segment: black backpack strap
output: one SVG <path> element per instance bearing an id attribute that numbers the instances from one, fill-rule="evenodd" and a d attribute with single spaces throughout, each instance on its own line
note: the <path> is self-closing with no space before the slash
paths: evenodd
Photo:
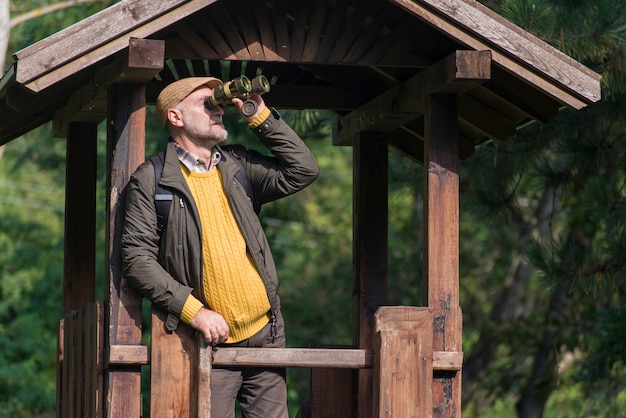
<path id="1" fill-rule="evenodd" d="M 155 192 L 154 199 L 157 217 L 157 231 L 160 236 L 167 222 L 170 207 L 173 199 L 173 195 L 171 191 L 164 188 L 159 184 L 163 169 L 164 163 L 164 152 L 162 151 L 150 158 L 151 163 L 153 164 L 155 176 Z"/>

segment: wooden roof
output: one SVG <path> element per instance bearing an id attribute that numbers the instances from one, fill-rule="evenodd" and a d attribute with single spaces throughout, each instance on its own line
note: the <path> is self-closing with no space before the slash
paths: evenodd
<path id="1" fill-rule="evenodd" d="M 265 100 L 275 107 L 329 109 L 343 117 L 336 125 L 335 143 L 350 143 L 352 133 L 363 130 L 391 132 L 390 139 L 410 154 L 423 135 L 423 97 L 428 93 L 447 92 L 458 94 L 461 151 L 469 156 L 476 145 L 488 140 L 503 141 L 513 137 L 518 127 L 531 121 L 548 122 L 564 106 L 578 110 L 600 99 L 600 76 L 569 57 L 472 0 L 192 0 L 162 0 L 158 1 L 124 0 L 13 55 L 14 63 L 0 81 L 0 145 L 54 119 L 58 134 L 69 120 L 100 122 L 106 117 L 106 93 L 108 85 L 121 80 L 133 81 L 133 74 L 127 71 L 130 38 L 165 40 L 165 64 L 148 83 L 148 100 L 152 103 L 163 85 L 188 75 L 213 75 L 226 81 L 242 74 L 251 77 L 263 73 L 273 85 Z M 454 79 L 463 60 L 462 51 L 485 51 L 475 56 L 488 64 L 482 74 L 457 86 Z"/>

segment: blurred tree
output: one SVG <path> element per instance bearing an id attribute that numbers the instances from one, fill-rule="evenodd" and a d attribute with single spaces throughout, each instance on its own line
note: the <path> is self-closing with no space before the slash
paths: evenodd
<path id="1" fill-rule="evenodd" d="M 484 236 L 488 239 L 477 246 L 483 253 L 463 252 L 462 268 L 469 269 L 470 276 L 463 280 L 465 314 L 467 355 L 464 370 L 464 404 L 473 416 L 485 416 L 487 410 L 503 399 L 516 406 L 519 417 L 539 417 L 567 409 L 571 417 L 618 416 L 624 409 L 624 350 L 616 341 L 625 336 L 608 332 L 623 331 L 624 287 L 624 155 L 624 85 L 626 6 L 622 1 L 555 1 L 505 0 L 500 2 L 501 13 L 516 24 L 537 35 L 603 75 L 603 101 L 581 112 L 563 111 L 558 120 L 545 126 L 533 125 L 520 131 L 516 139 L 506 144 L 488 144 L 464 164 L 464 205 L 474 217 L 467 229 L 476 237 Z M 587 396 L 584 404 L 571 402 L 572 397 L 551 397 L 555 390 Z M 475 302 L 482 302 L 489 309 L 475 310 Z"/>

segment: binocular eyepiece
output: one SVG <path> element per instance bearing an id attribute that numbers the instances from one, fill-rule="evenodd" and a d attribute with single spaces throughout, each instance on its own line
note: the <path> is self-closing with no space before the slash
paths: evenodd
<path id="1" fill-rule="evenodd" d="M 209 109 L 215 106 L 228 103 L 234 98 L 246 99 L 242 107 L 241 112 L 244 116 L 251 116 L 255 114 L 258 106 L 254 100 L 248 99 L 250 95 L 255 94 L 261 95 L 269 91 L 270 87 L 269 82 L 265 76 L 260 75 L 250 80 L 244 75 L 243 75 L 220 85 L 212 89 L 212 95 L 205 100 L 204 106 Z"/>

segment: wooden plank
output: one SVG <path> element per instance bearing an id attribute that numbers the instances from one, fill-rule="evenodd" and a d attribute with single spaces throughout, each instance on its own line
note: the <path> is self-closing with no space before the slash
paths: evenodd
<path id="1" fill-rule="evenodd" d="M 84 371 L 83 402 L 83 412 L 85 417 L 96 417 L 97 397 L 97 377 L 98 373 L 97 366 L 98 361 L 97 354 L 97 334 L 98 330 L 97 317 L 97 308 L 95 304 L 91 302 L 84 310 L 84 322 L 83 326 L 84 342 L 84 361 L 83 365 Z"/>
<path id="2" fill-rule="evenodd" d="M 105 337 L 104 316 L 105 314 L 104 301 L 98 301 L 96 304 L 96 320 L 97 326 L 95 335 L 96 347 L 96 354 L 97 358 L 96 365 L 96 403 L 95 407 L 96 413 L 95 417 L 98 418 L 104 417 L 105 400 L 104 381 L 104 372 L 105 364 L 104 360 L 105 344 Z"/>
<path id="3" fill-rule="evenodd" d="M 75 24 L 50 36 L 42 41 L 35 44 L 16 53 L 15 57 L 18 61 L 16 81 L 25 84 L 56 68 L 77 58 L 97 48 L 115 38 L 123 35 L 135 28 L 140 27 L 156 17 L 185 2 L 185 0 L 163 0 L 156 2 L 146 2 L 142 0 L 127 0 L 122 3 L 118 3 Z"/>
<path id="4" fill-rule="evenodd" d="M 218 24 L 214 21 L 210 22 L 216 24 L 209 24 L 203 31 L 203 33 L 207 39 L 208 44 L 210 44 L 216 51 L 219 57 L 224 60 L 231 60 L 238 59 L 236 55 L 235 51 L 226 41 L 221 35 L 218 29 Z M 184 43 L 184 37 L 183 40 Z"/>
<path id="5" fill-rule="evenodd" d="M 405 82 L 391 89 L 335 122 L 334 129 L 333 144 L 338 145 L 349 144 L 355 134 L 362 131 L 377 131 L 388 132 L 416 118 L 424 112 L 424 97 L 429 94 L 436 93 L 450 93 L 461 94 L 490 78 L 491 58 L 489 51 L 457 51 L 436 64 L 424 70 Z"/>
<path id="6" fill-rule="evenodd" d="M 66 346 L 66 352 L 68 359 L 68 367 L 66 376 L 68 376 L 68 391 L 67 402 L 68 406 L 67 410 L 68 414 L 68 418 L 78 418 L 80 415 L 77 406 L 78 406 L 79 374 L 81 367 L 78 363 L 78 357 L 79 353 L 77 349 L 78 341 L 78 311 L 72 311 L 68 319 L 69 326 L 66 334 L 68 338 Z"/>
<path id="7" fill-rule="evenodd" d="M 198 333 L 198 377 L 197 384 L 195 385 L 197 392 L 194 394 L 197 400 L 198 418 L 211 418 L 211 389 L 210 385 L 211 379 L 211 374 L 213 359 L 213 354 L 212 347 L 207 344 L 202 335 Z"/>
<path id="8" fill-rule="evenodd" d="M 315 60 L 320 63 L 326 63 L 331 53 L 339 34 L 345 26 L 348 14 L 347 10 L 351 0 L 339 0 L 332 9 L 332 12 L 328 18 L 327 26 L 318 48 Z"/>
<path id="9" fill-rule="evenodd" d="M 509 22 L 475 1 L 469 2 L 465 0 L 450 0 L 443 2 L 436 0 L 425 0 L 418 2 L 410 0 L 390 0 L 469 48 L 477 50 L 492 50 L 493 60 L 513 74 L 542 90 L 553 98 L 574 109 L 580 109 L 588 104 L 599 101 L 601 97 L 600 76 L 561 52 Z"/>
<path id="10" fill-rule="evenodd" d="M 435 351 L 433 353 L 433 370 L 446 371 L 459 371 L 462 369 L 463 359 L 463 352 Z"/>
<path id="11" fill-rule="evenodd" d="M 120 247 L 123 212 L 122 193 L 130 177 L 145 157 L 145 122 L 146 116 L 145 85 L 118 84 L 110 87 L 107 132 L 107 232 L 106 258 L 108 265 L 106 280 L 108 287 L 107 297 L 108 309 L 108 344 L 140 344 L 142 332 L 141 325 L 141 297 L 128 283 L 123 276 Z M 128 367 L 123 369 L 110 367 L 107 374 L 105 416 L 112 418 L 123 416 L 134 417 L 141 415 L 141 375 L 139 367 Z"/>
<path id="12" fill-rule="evenodd" d="M 311 399 L 310 403 L 311 413 L 311 418 L 343 418 L 352 416 L 353 404 L 356 403 L 352 395 L 353 391 L 353 380 L 354 375 L 352 370 L 346 369 L 315 368 L 311 370 Z"/>
<path id="13" fill-rule="evenodd" d="M 65 321 L 63 317 L 59 319 L 57 339 L 57 351 L 56 394 L 56 417 L 64 417 L 64 404 L 65 386 L 66 375 L 65 374 L 65 360 L 64 351 L 65 343 L 64 339 L 65 332 L 64 327 Z"/>
<path id="14" fill-rule="evenodd" d="M 87 375 L 85 346 L 86 344 L 86 309 L 84 308 L 78 311 L 77 324 L 77 343 L 76 347 L 78 355 L 77 356 L 77 373 L 76 375 L 78 387 L 77 394 L 77 408 L 78 416 L 82 417 L 86 417 L 86 409 L 85 411 L 87 392 L 88 389 L 86 383 Z"/>
<path id="15" fill-rule="evenodd" d="M 367 350 L 357 349 L 290 348 L 286 349 L 262 348 L 228 348 L 216 347 L 213 352 L 213 364 L 223 366 L 257 366 L 270 365 L 274 367 L 303 367 L 307 368 L 314 367 L 337 368 L 366 368 L 371 366 L 371 352 Z"/>
<path id="16" fill-rule="evenodd" d="M 432 344 L 433 350 L 457 352 L 462 351 L 462 319 L 459 301 L 459 184 L 457 157 L 458 153 L 457 104 L 456 95 L 429 95 L 426 101 L 425 148 L 425 190 L 427 202 L 425 216 L 424 281 L 424 298 L 427 306 L 433 309 L 434 317 L 434 324 Z M 449 418 L 461 416 L 461 377 L 459 372 L 451 375 L 435 376 L 432 393 L 435 416 Z"/>
<path id="17" fill-rule="evenodd" d="M 150 354 L 149 347 L 142 345 L 111 345 L 109 348 L 109 357 L 108 361 L 109 365 L 145 365 L 150 364 Z"/>
<path id="18" fill-rule="evenodd" d="M 253 0 L 248 0 L 248 6 L 254 13 L 254 20 L 258 28 L 261 43 L 266 61 L 286 61 L 278 53 L 276 38 L 274 34 L 274 28 L 275 24 L 272 20 L 266 3 Z"/>
<path id="19" fill-rule="evenodd" d="M 415 34 L 416 26 L 413 18 L 408 15 L 404 15 L 393 28 L 393 33 L 386 36 L 380 36 L 374 44 L 368 49 L 363 51 L 363 55 L 358 60 L 358 64 L 365 65 L 372 65 L 374 64 L 383 65 L 387 64 L 382 60 L 388 56 L 390 51 L 397 46 L 398 40 L 398 35 L 404 27 L 411 27 L 412 37 L 419 39 Z M 390 59 L 389 62 L 393 62 L 392 67 L 406 61 L 406 65 L 421 67 L 431 63 L 426 63 L 420 62 L 423 58 L 414 54 L 411 55 L 403 54 L 401 56 Z M 407 63 L 410 59 L 411 64 Z"/>
<path id="20" fill-rule="evenodd" d="M 498 97 L 498 103 L 506 102 L 520 110 L 539 122 L 546 123 L 556 118 L 561 106 L 550 97 L 545 95 L 541 91 L 527 88 L 525 82 L 514 75 L 500 69 L 497 69 L 492 72 L 492 77 L 493 83 L 487 83 L 483 86 Z"/>
<path id="21" fill-rule="evenodd" d="M 214 45 L 208 43 L 194 30 L 189 27 L 189 25 L 184 22 L 179 22 L 175 27 L 176 32 L 186 46 L 196 52 L 199 58 L 206 59 L 220 59 L 220 54 L 214 49 Z M 181 54 L 181 57 L 193 58 L 187 54 Z M 178 54 L 181 51 L 177 51 L 178 48 L 173 48 Z M 171 48 L 167 50 L 171 53 Z M 170 47 L 169 43 L 167 47 Z"/>
<path id="22" fill-rule="evenodd" d="M 270 14 L 273 22 L 277 48 L 276 51 L 282 61 L 289 61 L 291 52 L 291 39 L 289 35 L 287 8 L 286 4 L 284 4 L 290 0 L 275 0 Z M 255 3 L 260 4 L 257 0 Z"/>
<path id="23" fill-rule="evenodd" d="M 355 42 L 362 35 L 368 19 L 376 19 L 377 15 L 386 2 L 360 2 L 354 13 L 348 18 L 345 24 L 341 35 L 336 40 L 332 51 L 329 57 L 329 62 L 332 63 L 342 62 L 348 52 Z"/>
<path id="24" fill-rule="evenodd" d="M 239 24 L 238 26 L 243 35 L 243 38 L 252 60 L 257 61 L 262 61 L 266 60 L 265 53 L 259 33 L 259 25 L 267 24 L 270 22 L 260 22 L 255 19 L 254 12 L 251 5 L 244 3 L 244 7 L 240 7 L 236 9 L 236 13 L 234 15 Z"/>
<path id="25" fill-rule="evenodd" d="M 414 417 L 431 417 L 433 412 L 431 385 L 433 373 L 432 368 L 432 335 L 433 313 L 428 308 L 406 307 L 385 307 L 380 308 L 375 316 L 376 326 L 376 340 L 374 354 L 374 403 L 373 412 L 375 417 L 403 418 Z"/>
<path id="26" fill-rule="evenodd" d="M 386 32 L 390 32 L 387 37 L 393 32 L 388 28 L 395 28 L 396 24 L 404 18 L 407 14 L 399 12 L 397 7 L 391 5 L 385 2 L 381 9 L 374 11 L 375 16 L 363 29 L 360 34 L 346 52 L 346 56 L 341 61 L 349 63 L 356 63 L 376 45 L 384 36 Z M 399 42 L 394 35 L 395 42 Z"/>
<path id="27" fill-rule="evenodd" d="M 302 61 L 302 57 L 306 38 L 306 31 L 308 24 L 308 18 L 310 14 L 309 8 L 313 6 L 313 2 L 306 0 L 294 0 L 293 2 L 295 10 L 294 20 L 292 24 L 292 34 L 290 40 L 291 49 L 290 50 L 290 62 L 298 63 Z"/>
<path id="28" fill-rule="evenodd" d="M 64 246 L 63 313 L 82 308 L 95 301 L 95 283 L 96 261 L 95 247 L 96 193 L 97 125 L 90 123 L 74 123 L 69 126 L 66 149 L 65 234 Z"/>
<path id="29" fill-rule="evenodd" d="M 228 44 L 232 49 L 235 55 L 238 60 L 249 60 L 254 58 L 250 53 L 244 40 L 240 35 L 239 28 L 232 19 L 230 14 L 224 3 L 225 2 L 216 2 L 211 9 L 216 19 L 214 21 L 215 26 L 219 34 Z"/>
<path id="30" fill-rule="evenodd" d="M 182 323 L 171 333 L 166 332 L 165 325 L 167 314 L 161 310 L 153 307 L 152 312 L 151 351 L 151 379 L 150 390 L 151 394 L 150 413 L 151 418 L 165 418 L 194 417 L 198 416 L 198 403 L 193 394 L 198 381 L 198 343 L 192 328 Z"/>
<path id="31" fill-rule="evenodd" d="M 83 70 L 94 63 L 110 57 L 128 46 L 129 39 L 134 38 L 141 39 L 149 37 L 162 28 L 167 26 L 174 22 L 178 21 L 218 0 L 195 0 L 183 2 L 180 6 L 171 10 L 167 13 L 156 18 L 123 34 L 116 38 L 110 37 L 107 42 L 98 47 L 80 55 L 73 56 L 71 60 L 55 68 L 48 72 L 37 74 L 35 78 L 31 78 L 24 86 L 34 92 L 38 92 L 50 86 Z M 37 59 L 38 54 L 32 54 L 33 59 Z M 18 64 L 18 74 L 20 69 Z M 126 3 L 118 3 L 122 5 Z"/>
<path id="32" fill-rule="evenodd" d="M 322 31 L 324 27 L 324 23 L 328 16 L 325 2 L 311 2 L 314 6 L 310 13 L 308 28 L 302 54 L 301 60 L 304 62 L 314 62 L 316 57 L 319 46 L 321 41 Z"/>

